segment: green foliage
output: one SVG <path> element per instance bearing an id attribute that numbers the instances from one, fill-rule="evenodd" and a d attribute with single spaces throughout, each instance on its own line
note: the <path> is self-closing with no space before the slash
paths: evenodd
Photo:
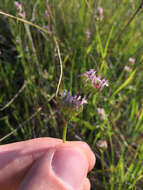
<path id="1" fill-rule="evenodd" d="M 88 104 L 80 115 L 72 120 L 68 125 L 68 131 L 67 140 L 82 140 L 87 142 L 92 148 L 97 158 L 97 163 L 90 175 L 92 185 L 92 189 L 119 190 L 141 190 L 143 187 L 143 148 L 142 144 L 143 122 L 143 69 L 142 65 L 143 61 L 142 48 L 143 25 L 141 24 L 143 17 L 142 8 L 137 14 L 117 41 L 116 40 L 128 22 L 139 6 L 140 0 L 132 1 L 134 0 L 98 0 L 73 0 L 69 1 L 65 0 L 53 0 L 41 1 L 39 0 L 23 1 L 23 6 L 26 13 L 26 19 L 20 19 L 13 1 L 7 0 L 0 0 L 0 9 L 4 14 L 0 16 L 0 124 L 0 143 L 2 144 L 34 138 L 47 136 L 60 138 L 62 137 L 63 123 L 61 113 L 58 113 L 59 110 L 56 95 L 57 88 L 60 93 L 65 89 L 73 94 L 80 94 L 83 90 L 83 82 L 79 77 L 85 70 L 95 69 L 98 75 L 104 76 L 109 82 L 109 87 L 97 94 L 88 97 Z M 103 7 L 103 14 L 104 18 L 100 21 L 95 18 L 95 14 L 98 7 Z M 98 147 L 98 140 L 108 142 L 107 150 Z M 104 108 L 106 115 L 105 121 L 100 115 L 97 108 Z M 133 65 L 129 64 L 128 59 L 131 57 L 137 59 Z M 124 66 L 130 66 L 130 72 L 125 71 Z M 58 89 L 60 76 L 62 80 Z M 6 13 L 11 15 L 4 15 Z M 44 14 L 47 9 L 46 15 Z"/>

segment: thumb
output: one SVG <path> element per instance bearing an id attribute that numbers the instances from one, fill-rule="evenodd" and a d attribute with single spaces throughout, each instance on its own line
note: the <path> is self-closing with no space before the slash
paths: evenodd
<path id="1" fill-rule="evenodd" d="M 83 186 L 87 184 L 87 183 L 84 182 L 88 180 L 87 179 L 86 176 L 88 171 L 89 165 L 88 160 L 84 152 L 79 148 L 63 147 L 58 147 L 60 148 L 55 148 L 49 149 L 47 153 L 43 155 L 40 159 L 35 162 L 32 167 L 26 175 L 23 181 L 19 187 L 18 190 L 50 190 L 79 190 L 86 189 L 88 189 Z M 89 182 L 88 184 L 88 188 L 89 190 Z"/>

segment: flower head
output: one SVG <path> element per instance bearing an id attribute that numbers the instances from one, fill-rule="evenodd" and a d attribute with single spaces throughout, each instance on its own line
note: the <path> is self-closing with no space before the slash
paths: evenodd
<path id="1" fill-rule="evenodd" d="M 91 33 L 88 29 L 85 33 L 86 36 L 89 40 L 91 36 Z"/>
<path id="2" fill-rule="evenodd" d="M 102 149 L 105 150 L 108 148 L 108 144 L 106 140 L 99 140 L 96 145 L 98 145 L 96 146 Z"/>
<path id="3" fill-rule="evenodd" d="M 94 91 L 98 89 L 101 91 L 102 89 L 103 91 L 104 86 L 108 86 L 108 82 L 104 77 L 102 80 L 100 76 L 96 76 L 96 71 L 94 69 L 90 69 L 89 71 L 84 72 L 81 76 L 83 77 L 84 81 L 84 86 L 85 84 L 87 88 L 88 86 L 90 90 L 91 88 L 93 92 Z"/>
<path id="4" fill-rule="evenodd" d="M 125 66 L 124 69 L 125 71 L 130 72 L 130 67 L 129 66 Z"/>
<path id="5" fill-rule="evenodd" d="M 82 98 L 81 96 L 77 95 L 73 96 L 68 92 L 64 92 L 66 91 L 62 92 L 61 97 L 59 99 L 59 103 L 62 114 L 64 115 L 67 120 L 69 120 L 79 114 L 83 109 L 83 105 L 88 103 L 87 102 L 87 101 L 85 97 Z"/>
<path id="6" fill-rule="evenodd" d="M 103 15 L 103 8 L 102 7 L 98 7 L 97 12 L 97 13 L 99 16 Z"/>
<path id="7" fill-rule="evenodd" d="M 88 103 L 86 99 L 84 98 L 86 97 L 82 98 L 82 101 L 81 99 L 80 105 L 87 104 Z"/>
<path id="8" fill-rule="evenodd" d="M 23 17 L 21 18 L 25 18 L 26 15 L 23 7 L 22 4 L 21 4 L 17 1 L 13 2 L 15 3 L 16 8 L 18 12 L 18 16 Z"/>
<path id="9" fill-rule="evenodd" d="M 135 63 L 135 59 L 131 57 L 130 57 L 128 61 L 130 64 L 134 64 Z"/>
<path id="10" fill-rule="evenodd" d="M 45 10 L 44 15 L 43 15 L 45 19 L 49 19 L 50 15 L 50 12 L 47 10 Z"/>
<path id="11" fill-rule="evenodd" d="M 103 14 L 103 8 L 102 7 L 98 7 L 95 11 L 95 15 L 94 16 L 97 21 L 102 21 L 104 17 Z"/>
<path id="12" fill-rule="evenodd" d="M 66 94 L 65 90 L 62 94 L 62 99 L 61 99 L 66 106 L 76 108 L 77 110 L 81 108 L 79 107 L 83 105 L 83 104 L 87 104 L 87 101 L 84 96 L 84 98 L 81 98 L 81 96 L 76 96 L 78 95 L 72 96 L 68 91 Z"/>
<path id="13" fill-rule="evenodd" d="M 106 115 L 104 109 L 102 108 L 97 108 L 98 113 L 102 118 L 104 121 L 106 119 Z"/>

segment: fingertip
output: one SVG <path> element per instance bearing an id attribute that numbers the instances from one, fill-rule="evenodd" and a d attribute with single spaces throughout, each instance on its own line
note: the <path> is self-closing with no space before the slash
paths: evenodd
<path id="1" fill-rule="evenodd" d="M 90 190 L 91 186 L 90 182 L 88 178 L 85 178 L 83 188 L 82 190 Z"/>
<path id="2" fill-rule="evenodd" d="M 88 166 L 88 171 L 91 171 L 93 168 L 96 162 L 96 158 L 95 155 L 88 144 L 86 142 L 80 141 L 75 141 L 73 142 L 67 142 L 67 144 L 69 144 L 73 146 L 74 147 L 78 147 L 83 151 L 86 156 L 88 160 L 89 168 Z"/>

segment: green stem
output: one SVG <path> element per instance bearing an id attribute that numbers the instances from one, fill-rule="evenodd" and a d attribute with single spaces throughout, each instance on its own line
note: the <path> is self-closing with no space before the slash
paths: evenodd
<path id="1" fill-rule="evenodd" d="M 118 36 L 113 42 L 113 44 L 110 50 L 111 53 L 116 44 L 121 38 L 124 33 L 130 24 L 134 19 L 138 13 L 143 7 L 143 0 L 142 0 L 139 6 L 135 12 L 129 19 L 127 23 L 121 31 Z"/>
<path id="2" fill-rule="evenodd" d="M 63 138 L 63 143 L 65 143 L 66 139 L 67 130 L 68 122 L 65 122 L 64 124 L 63 135 L 62 140 Z"/>

